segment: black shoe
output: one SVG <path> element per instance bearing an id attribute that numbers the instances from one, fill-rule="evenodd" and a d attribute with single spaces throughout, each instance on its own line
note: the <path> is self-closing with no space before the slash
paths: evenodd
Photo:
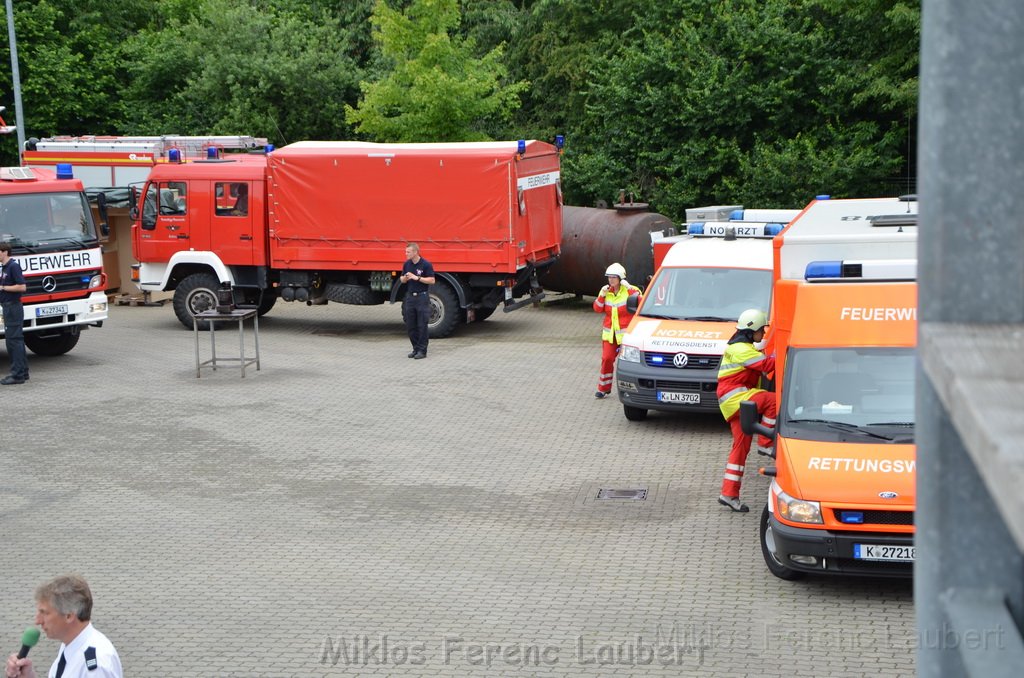
<path id="1" fill-rule="evenodd" d="M 724 495 L 720 495 L 718 499 L 719 503 L 730 508 L 733 511 L 743 513 L 749 512 L 749 507 L 745 504 L 741 503 L 739 497 L 728 497 Z"/>
<path id="2" fill-rule="evenodd" d="M 607 397 L 607 393 L 601 391 L 597 391 L 595 394 L 595 398 L 600 399 Z"/>
<path id="3" fill-rule="evenodd" d="M 424 359 L 427 357 L 426 353 L 422 352 L 417 352 L 411 356 L 415 359 Z"/>
<path id="4" fill-rule="evenodd" d="M 413 352 L 408 353 L 407 357 L 410 358 L 415 358 L 416 356 L 416 351 L 411 351 Z"/>
<path id="5" fill-rule="evenodd" d="M 0 385 L 12 385 L 21 384 L 25 383 L 26 379 L 16 377 L 9 375 L 0 380 Z"/>

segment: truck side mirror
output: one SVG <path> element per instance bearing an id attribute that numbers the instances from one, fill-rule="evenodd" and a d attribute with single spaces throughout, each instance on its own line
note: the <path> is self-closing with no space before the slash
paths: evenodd
<path id="1" fill-rule="evenodd" d="M 626 300 L 626 306 L 627 310 L 630 314 L 634 314 L 637 310 L 639 305 L 639 295 L 629 295 Z"/>
<path id="2" fill-rule="evenodd" d="M 760 434 L 774 439 L 775 434 L 775 430 L 762 425 L 759 421 L 759 415 L 756 403 L 748 400 L 740 402 L 739 413 L 741 429 L 746 435 Z"/>
<path id="3" fill-rule="evenodd" d="M 96 203 L 100 221 L 99 225 L 102 236 L 109 236 L 109 220 L 107 208 L 106 198 L 104 193 L 101 192 L 96 194 Z"/>
<path id="4" fill-rule="evenodd" d="M 129 217 L 134 223 L 138 218 L 138 190 L 137 186 L 129 186 Z"/>

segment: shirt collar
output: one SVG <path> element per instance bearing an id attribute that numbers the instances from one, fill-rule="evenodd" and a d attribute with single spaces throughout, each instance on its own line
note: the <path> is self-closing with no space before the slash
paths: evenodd
<path id="1" fill-rule="evenodd" d="M 66 656 L 78 654 L 84 652 L 84 648 L 92 634 L 93 627 L 91 621 L 75 638 L 71 643 L 64 646 L 62 650 Z"/>

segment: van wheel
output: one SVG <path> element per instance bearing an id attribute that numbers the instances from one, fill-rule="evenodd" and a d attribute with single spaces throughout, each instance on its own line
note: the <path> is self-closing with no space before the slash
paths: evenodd
<path id="1" fill-rule="evenodd" d="M 806 573 L 794 570 L 786 566 L 776 557 L 774 535 L 769 523 L 770 512 L 766 503 L 762 513 L 760 527 L 760 538 L 762 553 L 767 566 L 773 575 L 781 579 L 791 581 L 803 578 Z"/>
<path id="2" fill-rule="evenodd" d="M 634 407 L 623 405 L 623 411 L 627 420 L 632 421 L 642 421 L 646 420 L 648 413 L 648 409 Z"/>
<path id="3" fill-rule="evenodd" d="M 449 336 L 453 333 L 461 315 L 457 296 L 448 284 L 441 282 L 430 287 L 429 298 L 430 312 L 428 322 L 428 332 L 430 338 L 441 338 Z"/>
<path id="4" fill-rule="evenodd" d="M 25 346 L 35 354 L 42 356 L 58 356 L 66 353 L 76 346 L 80 337 L 80 332 L 75 327 L 75 331 L 70 331 L 54 336 L 41 336 L 37 333 L 24 333 Z"/>
<path id="5" fill-rule="evenodd" d="M 219 286 L 217 278 L 209 273 L 196 273 L 186 277 L 175 289 L 173 300 L 173 307 L 178 320 L 188 329 L 193 329 L 193 316 L 201 312 L 215 309 L 217 305 L 217 290 Z"/>

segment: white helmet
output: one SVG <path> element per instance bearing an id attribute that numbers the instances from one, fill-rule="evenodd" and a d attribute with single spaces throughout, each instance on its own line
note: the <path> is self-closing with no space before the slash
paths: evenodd
<path id="1" fill-rule="evenodd" d="M 758 309 L 747 309 L 739 317 L 736 328 L 741 330 L 746 329 L 754 331 L 760 330 L 768 324 L 766 313 Z"/>
<path id="2" fill-rule="evenodd" d="M 622 280 L 626 278 L 626 272 L 624 268 L 621 264 L 617 263 L 613 263 L 609 265 L 605 273 L 605 276 L 615 276 Z"/>

